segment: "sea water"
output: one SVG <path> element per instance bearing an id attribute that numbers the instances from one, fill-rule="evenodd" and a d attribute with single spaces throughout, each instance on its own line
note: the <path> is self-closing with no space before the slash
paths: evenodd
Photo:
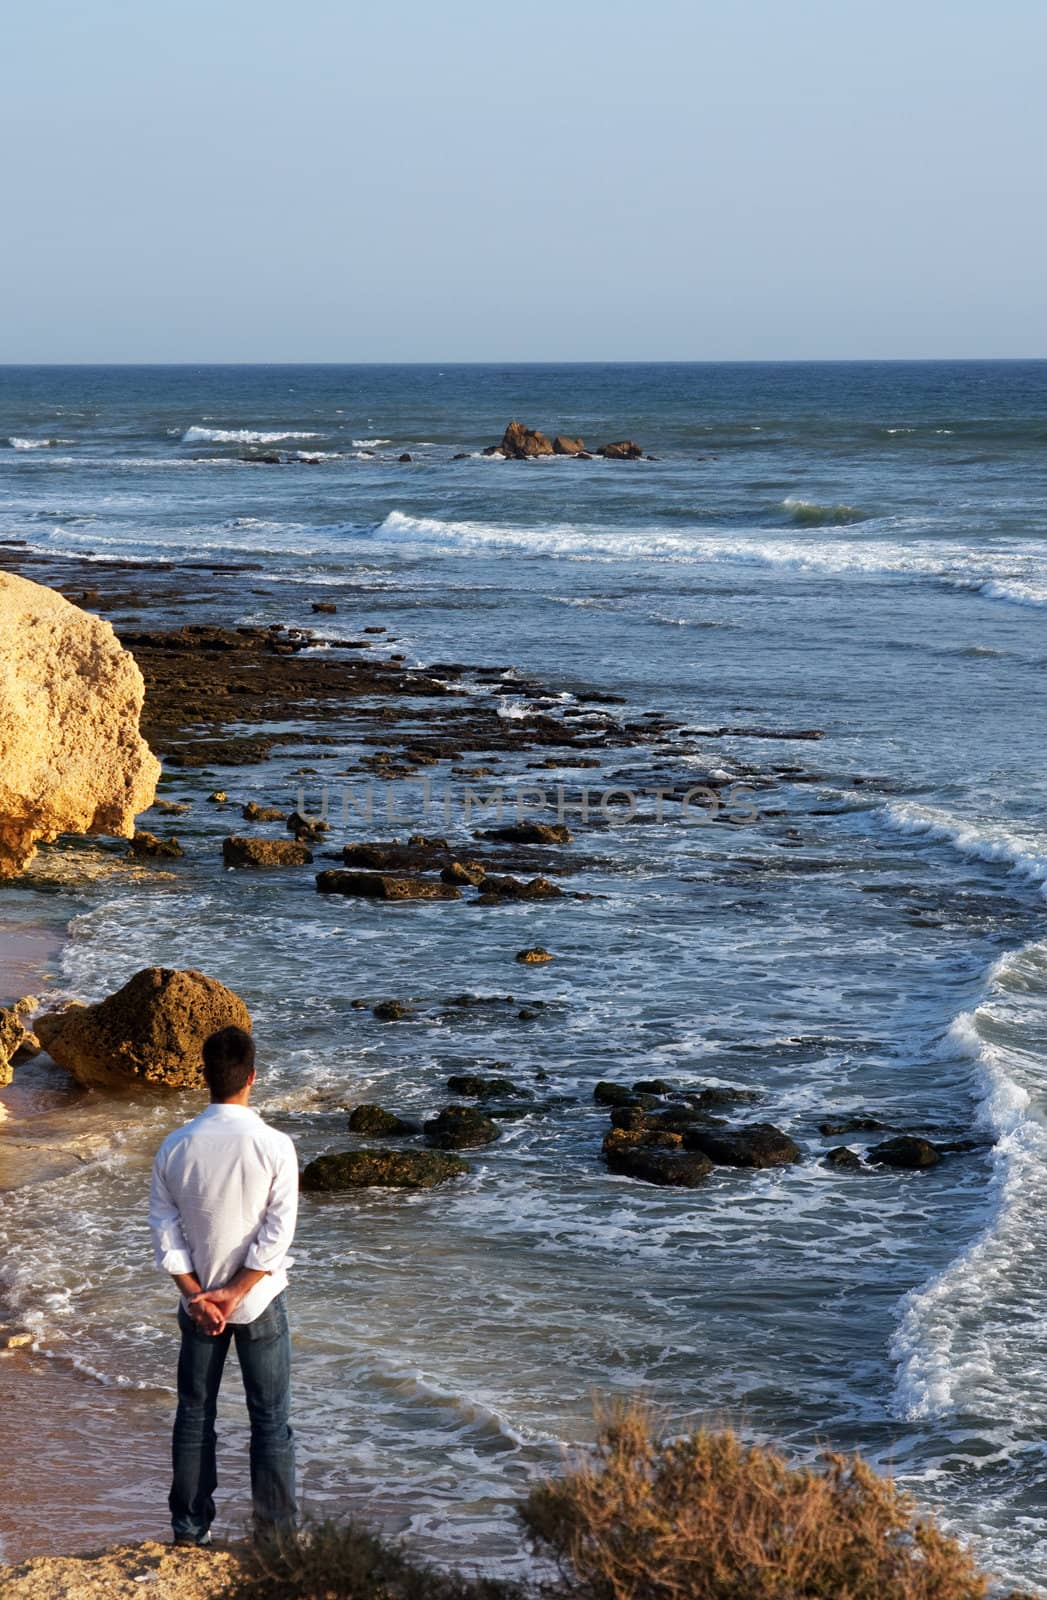
<path id="1" fill-rule="evenodd" d="M 96 1000 L 148 963 L 201 967 L 244 995 L 263 1050 L 258 1105 L 310 1155 L 345 1144 L 343 1107 L 368 1099 L 419 1115 L 443 1102 L 449 1072 L 494 1064 L 562 1105 L 508 1124 L 461 1185 L 424 1194 L 305 1198 L 295 1255 L 296 1418 L 309 1508 L 362 1511 L 442 1556 L 512 1566 L 520 1544 L 512 1510 L 536 1472 L 557 1468 L 563 1444 L 592 1436 L 592 1395 L 646 1395 L 681 1423 L 725 1420 L 807 1456 L 828 1442 L 890 1467 L 1009 1580 L 1047 1587 L 1047 1131 L 1047 795 L 1041 751 L 1047 662 L 1047 363 L 0 369 L 0 536 L 89 569 L 112 558 L 240 564 L 238 573 L 190 571 L 172 619 L 319 624 L 330 641 L 384 624 L 408 659 L 512 665 L 566 697 L 595 686 L 691 728 L 668 752 L 609 753 L 599 783 L 658 767 L 739 775 L 791 765 L 794 777 L 748 826 L 715 827 L 677 812 L 584 833 L 576 848 L 603 859 L 567 881 L 592 901 L 490 908 L 328 904 L 306 874 L 227 874 L 216 849 L 226 825 L 194 806 L 186 861 L 161 874 L 86 849 L 45 856 L 30 888 L 4 890 L 0 907 L 70 921 L 56 993 Z M 21 1133 L 46 1143 L 47 1159 L 27 1162 L 0 1134 L 0 1292 L 55 1359 L 169 1405 L 173 1353 L 169 1287 L 152 1272 L 143 1201 L 152 1152 L 194 1102 L 145 1106 L 66 1094 L 45 1076 Z M 805 1147 L 802 1165 L 760 1173 L 722 1169 L 699 1191 L 660 1190 L 606 1173 L 594 1082 L 651 1077 L 760 1090 L 760 1111 Z M 865 1149 L 877 1134 L 822 1139 L 817 1123 L 860 1109 L 898 1127 L 981 1143 L 926 1173 L 831 1171 L 819 1158 L 834 1143 Z M 598 444 L 630 436 L 657 460 L 508 462 L 481 454 L 511 418 Z M 217 772 L 231 795 L 291 803 L 285 765 Z M 411 996 L 423 1020 L 388 1026 L 352 1000 Z M 817 743 L 703 731 L 824 729 Z M 453 1012 L 444 1002 L 462 991 L 519 1002 Z M 512 955 L 536 942 L 556 960 L 530 973 Z M 526 1024 L 516 1014 L 534 998 L 547 1007 Z M 316 599 L 336 601 L 337 616 L 313 618 Z"/>

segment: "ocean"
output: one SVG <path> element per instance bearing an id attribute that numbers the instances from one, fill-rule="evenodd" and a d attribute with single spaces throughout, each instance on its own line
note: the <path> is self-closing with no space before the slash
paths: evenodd
<path id="1" fill-rule="evenodd" d="M 408 663 L 493 663 L 549 685 L 562 704 L 594 691 L 621 696 L 630 718 L 663 711 L 681 726 L 672 748 L 615 753 L 571 782 L 630 789 L 655 771 L 775 776 L 774 799 L 738 825 L 611 807 L 579 842 L 600 857 L 569 881 L 593 900 L 477 909 L 329 905 L 303 876 L 225 873 L 201 785 L 269 803 L 327 799 L 337 838 L 370 837 L 318 758 L 292 778 L 285 759 L 184 780 L 198 803 L 177 830 L 190 853 L 167 874 L 134 867 L 90 844 L 45 852 L 27 881 L 0 889 L 0 922 L 69 928 L 49 993 L 97 1000 L 146 964 L 202 967 L 249 1002 L 263 1055 L 258 1107 L 311 1153 L 347 1145 L 342 1106 L 374 1100 L 417 1115 L 444 1101 L 449 1072 L 498 1066 L 558 1097 L 557 1114 L 512 1120 L 455 1189 L 304 1201 L 294 1269 L 295 1402 L 307 1506 L 370 1515 L 439 1556 L 512 1570 L 521 1545 L 512 1509 L 536 1472 L 557 1469 L 564 1444 L 592 1437 L 592 1395 L 645 1395 L 681 1423 L 729 1421 L 801 1455 L 855 1448 L 898 1476 L 1005 1579 L 1047 1591 L 1047 1126 L 1047 790 L 1041 746 L 1047 685 L 1047 362 L 613 366 L 0 368 L 0 537 L 49 559 L 68 558 L 85 587 L 98 563 L 189 563 L 171 619 L 321 626 L 328 650 L 376 625 Z M 151 1267 L 143 1201 L 152 1152 L 191 1103 L 137 1104 L 71 1093 L 41 1065 L 20 1068 L 0 1137 L 0 1300 L 108 1403 L 121 1388 L 163 1417 L 174 1379 L 171 1292 Z M 596 1081 L 743 1085 L 806 1151 L 799 1166 L 756 1172 L 722 1169 L 699 1191 L 657 1189 L 606 1172 Z M 835 1143 L 862 1151 L 883 1134 L 819 1135 L 818 1122 L 856 1113 L 974 1147 L 925 1172 L 831 1170 L 820 1158 Z M 482 455 L 511 418 L 595 444 L 631 437 L 655 460 L 510 462 Z M 546 1004 L 533 1023 L 492 1005 L 449 1016 L 444 1000 L 464 991 Z M 411 996 L 422 1020 L 388 1026 L 352 1000 Z M 532 972 L 513 964 L 514 951 L 539 942 L 557 958 Z M 231 1385 L 222 1412 L 235 1437 L 242 1404 Z"/>

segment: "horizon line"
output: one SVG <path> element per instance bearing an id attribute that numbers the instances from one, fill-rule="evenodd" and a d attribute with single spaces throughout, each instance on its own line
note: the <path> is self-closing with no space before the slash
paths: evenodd
<path id="1" fill-rule="evenodd" d="M 324 368 L 371 367 L 458 368 L 505 367 L 529 368 L 614 366 L 618 367 L 776 366 L 915 365 L 1034 364 L 1047 363 L 1047 355 L 1011 356 L 970 355 L 966 356 L 888 356 L 679 358 L 625 358 L 516 360 L 511 358 L 424 360 L 222 360 L 218 359 L 169 361 L 149 360 L 0 361 L 0 371 L 47 368 L 150 368 L 176 370 L 199 368 Z"/>

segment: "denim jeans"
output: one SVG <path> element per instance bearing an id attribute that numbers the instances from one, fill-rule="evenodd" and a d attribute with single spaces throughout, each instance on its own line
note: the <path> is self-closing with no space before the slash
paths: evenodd
<path id="1" fill-rule="evenodd" d="M 289 1421 L 290 1389 L 290 1339 L 284 1294 L 279 1294 L 252 1323 L 228 1325 L 218 1337 L 201 1332 L 181 1305 L 177 1314 L 182 1337 L 178 1369 L 178 1404 L 173 1434 L 173 1477 L 169 1503 L 175 1537 L 199 1539 L 207 1532 L 215 1514 L 213 1495 L 217 1483 L 215 1419 L 218 1393 L 230 1343 L 235 1341 L 251 1424 L 250 1467 L 255 1526 L 260 1533 L 292 1529 L 296 1513 L 295 1492 L 294 1437 Z"/>

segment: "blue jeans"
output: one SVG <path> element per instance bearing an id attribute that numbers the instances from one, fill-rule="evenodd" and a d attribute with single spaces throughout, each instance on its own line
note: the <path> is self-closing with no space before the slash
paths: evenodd
<path id="1" fill-rule="evenodd" d="M 250 1466 L 255 1525 L 257 1532 L 278 1532 L 293 1529 L 296 1514 L 294 1436 L 289 1421 L 290 1391 L 290 1338 L 284 1295 L 280 1293 L 252 1323 L 228 1325 L 218 1337 L 201 1332 L 181 1305 L 177 1314 L 182 1338 L 178 1369 L 178 1404 L 173 1433 L 173 1477 L 169 1502 L 175 1538 L 199 1539 L 208 1531 L 215 1514 L 213 1495 L 217 1483 L 215 1422 L 218 1392 L 230 1343 L 235 1340 L 251 1425 Z"/>

